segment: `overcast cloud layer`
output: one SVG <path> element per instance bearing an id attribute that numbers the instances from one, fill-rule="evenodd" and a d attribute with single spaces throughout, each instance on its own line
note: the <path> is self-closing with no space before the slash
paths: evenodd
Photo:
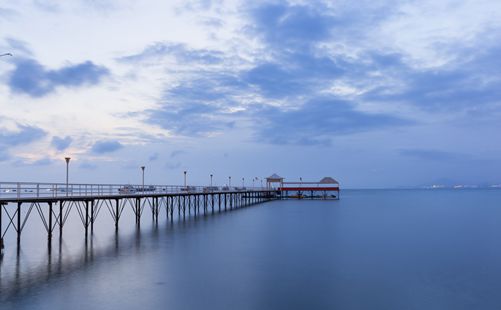
<path id="1" fill-rule="evenodd" d="M 72 156 L 73 182 L 139 182 L 141 165 L 147 166 L 146 181 L 153 183 L 182 183 L 182 171 L 188 170 L 189 183 L 205 184 L 210 173 L 222 185 L 230 175 L 237 179 L 262 178 L 275 172 L 289 179 L 318 179 L 331 175 L 347 187 L 386 187 L 437 184 L 501 184 L 501 147 L 495 139 L 501 125 L 501 64 L 500 53 L 501 3 L 494 1 L 375 1 L 191 1 L 138 3 L 134 1 L 112 2 L 76 1 L 61 2 L 39 0 L 0 4 L 0 54 L 10 52 L 14 57 L 0 57 L 0 166 L 3 180 L 64 181 L 64 156 Z"/>

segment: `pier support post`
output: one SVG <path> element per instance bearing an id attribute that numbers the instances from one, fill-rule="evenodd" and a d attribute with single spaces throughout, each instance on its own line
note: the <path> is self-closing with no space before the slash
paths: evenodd
<path id="1" fill-rule="evenodd" d="M 88 234 L 89 218 L 89 205 L 88 201 L 85 201 L 85 233 L 86 239 Z"/>
<path id="2" fill-rule="evenodd" d="M 59 234 L 60 238 L 62 237 L 63 227 L 64 214 L 63 213 L 63 201 L 59 201 Z"/>
<path id="3" fill-rule="evenodd" d="M 155 210 L 156 212 L 155 204 L 155 200 L 156 199 L 152 198 L 152 205 L 151 209 L 152 213 L 152 221 L 155 221 Z"/>
<path id="4" fill-rule="evenodd" d="M 155 218 L 156 222 L 158 222 L 159 210 L 159 201 L 158 197 L 154 197 L 155 213 Z"/>
<path id="5" fill-rule="evenodd" d="M 4 245 L 3 234 L 2 218 L 3 210 L 3 204 L 0 204 L 0 255 L 3 254 Z M 1 255 L 0 258 L 1 260 Z"/>
<path id="6" fill-rule="evenodd" d="M 91 200 L 91 216 L 90 220 L 91 230 L 91 234 L 93 234 L 93 229 L 95 217 L 94 206 L 94 200 Z"/>
<path id="7" fill-rule="evenodd" d="M 178 202 L 178 219 L 180 218 L 181 214 L 181 202 L 180 198 L 181 200 L 180 196 L 177 197 L 178 199 L 177 198 Z"/>
<path id="8" fill-rule="evenodd" d="M 139 197 L 140 198 L 136 198 L 136 213 L 135 211 L 136 217 L 136 223 L 138 227 L 140 224 L 140 220 L 141 204 L 141 198 Z"/>
<path id="9" fill-rule="evenodd" d="M 167 197 L 171 199 L 170 210 L 171 220 L 173 220 L 174 204 L 174 200 L 172 196 L 171 197 Z M 167 201 L 168 203 L 168 198 Z"/>
<path id="10" fill-rule="evenodd" d="M 119 199 L 116 199 L 115 202 L 116 202 L 115 209 L 115 230 L 118 231 L 119 217 L 120 217 L 119 210 Z"/>
<path id="11" fill-rule="evenodd" d="M 185 217 L 186 213 L 186 195 L 183 195 L 183 214 Z"/>
<path id="12" fill-rule="evenodd" d="M 195 195 L 192 203 L 192 196 L 189 194 L 187 194 L 183 196 L 183 202 L 184 208 L 187 208 L 188 210 L 188 216 L 191 216 L 191 209 L 193 206 L 193 211 L 196 217 L 196 197 Z"/>
<path id="13" fill-rule="evenodd" d="M 51 242 L 52 236 L 52 220 L 53 206 L 52 202 L 48 202 L 49 206 L 49 210 L 48 227 L 48 237 L 49 247 Z"/>
<path id="14" fill-rule="evenodd" d="M 17 243 L 18 247 L 20 245 L 21 233 L 21 207 L 22 203 L 20 202 L 18 202 L 17 207 Z"/>
<path id="15" fill-rule="evenodd" d="M 168 220 L 169 218 L 169 197 L 167 197 L 169 196 L 165 197 L 165 212 Z"/>

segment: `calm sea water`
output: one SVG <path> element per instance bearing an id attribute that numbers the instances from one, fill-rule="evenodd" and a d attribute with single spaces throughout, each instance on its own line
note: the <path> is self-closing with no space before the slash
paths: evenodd
<path id="1" fill-rule="evenodd" d="M 17 254 L 13 242 L 8 243 L 0 274 L 0 309 L 302 309 L 501 309 L 501 190 L 361 190 L 343 192 L 340 201 L 276 201 L 234 211 L 170 222 L 162 218 L 156 227 L 146 212 L 140 230 L 132 229 L 132 214 L 124 215 L 119 234 L 115 234 L 107 214 L 100 214 L 94 236 L 85 242 L 81 226 L 68 227 L 60 244 L 55 237 L 49 256 L 43 228 L 36 217 L 30 218 L 29 229 L 23 233 L 22 250 Z M 69 220 L 77 224 L 79 219 L 75 216 Z"/>

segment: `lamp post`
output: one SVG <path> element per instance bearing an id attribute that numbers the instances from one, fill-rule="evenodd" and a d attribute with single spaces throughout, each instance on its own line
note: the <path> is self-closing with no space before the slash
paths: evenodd
<path id="1" fill-rule="evenodd" d="M 231 187 L 231 176 L 229 176 L 229 187 Z"/>
<path id="2" fill-rule="evenodd" d="M 210 174 L 210 185 L 212 191 L 213 183 L 213 174 Z"/>
<path id="3" fill-rule="evenodd" d="M 187 179 L 187 171 L 184 171 L 184 185 L 185 189 L 187 185 L 186 177 Z"/>
<path id="4" fill-rule="evenodd" d="M 145 166 L 142 166 L 140 167 L 142 171 L 142 192 L 144 192 L 144 180 Z"/>
<path id="5" fill-rule="evenodd" d="M 69 184 L 69 163 L 71 159 L 71 157 L 65 157 L 66 165 L 66 196 L 68 196 Z"/>
<path id="6" fill-rule="evenodd" d="M 243 176 L 242 181 L 242 187 L 245 187 L 245 179 Z"/>

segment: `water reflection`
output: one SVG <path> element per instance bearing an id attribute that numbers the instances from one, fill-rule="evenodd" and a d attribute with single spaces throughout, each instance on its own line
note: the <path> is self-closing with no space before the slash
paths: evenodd
<path id="1" fill-rule="evenodd" d="M 83 240 L 81 245 L 77 251 L 69 251 L 66 246 L 63 238 L 59 238 L 54 241 L 52 245 L 47 247 L 46 259 L 37 265 L 33 265 L 26 256 L 21 246 L 17 248 L 15 259 L 13 273 L 8 273 L 4 265 L 3 259 L 0 263 L 0 300 L 6 300 L 24 294 L 29 294 L 30 290 L 34 289 L 38 286 L 45 285 L 50 281 L 54 281 L 63 276 L 68 275 L 76 271 L 86 268 L 100 259 L 111 259 L 119 257 L 125 251 L 133 251 L 138 254 L 141 254 L 142 238 L 150 238 L 154 240 L 159 238 L 159 233 L 158 224 L 154 224 L 149 231 L 145 232 L 138 227 L 133 234 L 127 237 L 120 236 L 119 230 L 115 232 L 112 240 L 107 247 L 98 247 L 94 246 L 95 235 L 91 235 Z M 171 221 L 169 226 L 174 225 Z"/>
<path id="2" fill-rule="evenodd" d="M 163 220 L 161 225 L 165 226 L 165 230 L 160 230 L 158 221 L 154 219 L 149 227 L 136 226 L 133 231 L 125 235 L 118 230 L 114 231 L 112 238 L 105 246 L 94 244 L 98 234 L 91 233 L 80 241 L 81 245 L 75 250 L 69 248 L 67 242 L 73 243 L 74 240 L 65 241 L 64 237 L 60 236 L 53 241 L 48 243 L 44 257 L 35 264 L 28 257 L 29 253 L 24 253 L 22 245 L 16 247 L 16 254 L 7 265 L 4 259 L 0 260 L 0 301 L 10 300 L 25 294 L 29 295 L 36 291 L 37 287 L 44 286 L 51 282 L 70 275 L 75 272 L 85 269 L 100 261 L 117 259 L 121 256 L 139 255 L 149 252 L 143 245 L 143 241 L 148 240 L 147 245 L 155 247 L 163 234 L 168 235 L 172 234 L 176 229 L 180 231 L 188 230 L 194 226 L 213 220 L 215 216 L 201 215 L 197 213 L 173 219 Z M 225 213 L 221 211 L 215 213 Z"/>

